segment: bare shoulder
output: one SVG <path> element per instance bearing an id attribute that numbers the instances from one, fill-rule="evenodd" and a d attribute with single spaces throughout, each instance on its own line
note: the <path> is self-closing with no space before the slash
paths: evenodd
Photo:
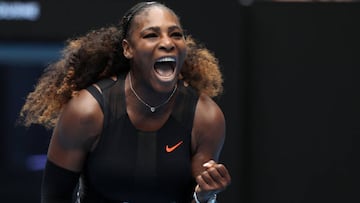
<path id="1" fill-rule="evenodd" d="M 203 130 L 208 131 L 208 129 L 213 129 L 220 128 L 220 130 L 224 130 L 225 126 L 225 120 L 224 115 L 222 111 L 218 105 L 213 99 L 208 96 L 204 94 L 201 94 L 199 98 L 195 114 L 195 124 L 194 122 L 196 128 L 203 131 Z M 224 133 L 219 133 L 222 134 Z"/>
<path id="2" fill-rule="evenodd" d="M 96 100 L 87 90 L 81 90 L 77 95 L 70 99 L 70 100 L 63 108 L 53 132 L 48 151 L 48 158 L 56 164 L 69 170 L 76 171 L 81 171 L 87 154 L 92 148 L 101 132 L 103 115 L 101 109 Z"/>
<path id="3" fill-rule="evenodd" d="M 217 124 L 221 125 L 224 123 L 225 119 L 222 111 L 218 105 L 213 99 L 206 95 L 205 94 L 201 94 L 198 101 L 196 112 L 195 116 L 197 117 L 195 118 L 200 120 L 198 121 L 205 122 L 201 124 L 210 125 Z"/>
<path id="4" fill-rule="evenodd" d="M 82 90 L 75 96 L 74 96 L 64 108 L 60 115 L 58 123 L 56 127 L 56 133 L 66 142 L 63 144 L 75 144 L 79 142 L 78 144 L 87 144 L 83 143 L 97 138 L 95 137 L 100 133 L 102 129 L 102 125 L 103 115 L 100 107 L 98 103 L 94 97 L 86 90 Z"/>

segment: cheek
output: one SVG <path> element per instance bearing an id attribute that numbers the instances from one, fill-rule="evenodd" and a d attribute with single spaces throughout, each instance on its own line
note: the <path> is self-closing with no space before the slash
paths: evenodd
<path id="1" fill-rule="evenodd" d="M 141 46 L 137 46 L 136 49 L 136 54 L 137 58 L 143 60 L 152 56 L 153 52 L 152 50 L 153 50 L 150 46 L 141 44 Z"/>
<path id="2" fill-rule="evenodd" d="M 178 50 L 181 50 L 179 51 L 180 59 L 182 62 L 184 61 L 187 55 L 187 51 L 186 46 L 184 46 Z"/>

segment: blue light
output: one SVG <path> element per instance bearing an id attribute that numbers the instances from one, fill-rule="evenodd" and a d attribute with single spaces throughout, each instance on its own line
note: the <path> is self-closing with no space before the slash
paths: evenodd
<path id="1" fill-rule="evenodd" d="M 41 64 L 46 65 L 60 58 L 62 47 L 63 49 L 63 44 L 59 43 L 0 43 L 0 64 L 25 65 L 37 64 Z"/>
<path id="2" fill-rule="evenodd" d="M 26 168 L 31 171 L 36 171 L 43 170 L 45 167 L 46 162 L 47 158 L 47 155 L 45 154 L 40 154 L 36 155 L 30 155 L 26 160 Z"/>

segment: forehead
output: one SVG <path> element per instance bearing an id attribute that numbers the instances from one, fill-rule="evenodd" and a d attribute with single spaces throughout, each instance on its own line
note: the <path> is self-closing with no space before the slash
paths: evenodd
<path id="1" fill-rule="evenodd" d="M 159 6 L 153 6 L 146 8 L 135 16 L 134 19 L 133 23 L 135 27 L 145 27 L 149 26 L 150 27 L 155 26 L 160 26 L 168 24 L 170 26 L 176 25 L 180 27 L 180 23 L 178 17 L 169 9 L 165 7 Z"/>

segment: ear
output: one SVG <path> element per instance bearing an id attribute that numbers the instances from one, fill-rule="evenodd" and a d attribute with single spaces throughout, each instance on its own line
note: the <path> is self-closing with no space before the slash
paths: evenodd
<path id="1" fill-rule="evenodd" d="M 129 42 L 125 39 L 122 42 L 123 51 L 123 55 L 128 59 L 131 59 L 133 56 L 133 54 L 131 46 Z"/>

